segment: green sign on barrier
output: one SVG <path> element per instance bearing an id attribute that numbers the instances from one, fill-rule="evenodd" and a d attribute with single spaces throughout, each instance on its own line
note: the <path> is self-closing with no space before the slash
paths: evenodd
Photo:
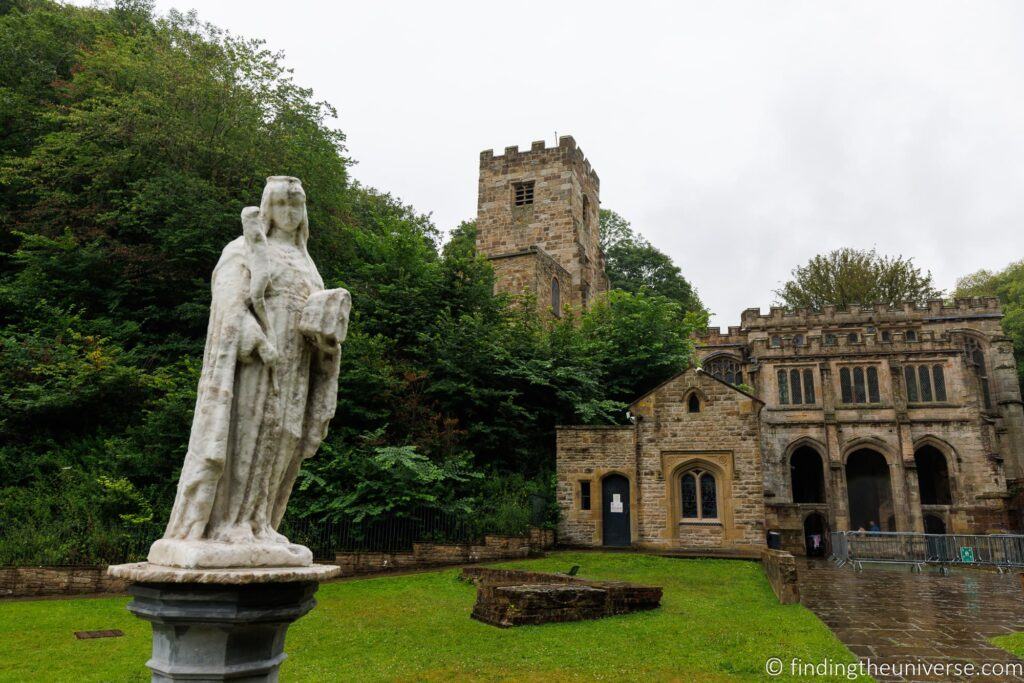
<path id="1" fill-rule="evenodd" d="M 974 548 L 969 546 L 960 547 L 960 557 L 962 562 L 967 563 L 975 563 L 975 555 Z"/>

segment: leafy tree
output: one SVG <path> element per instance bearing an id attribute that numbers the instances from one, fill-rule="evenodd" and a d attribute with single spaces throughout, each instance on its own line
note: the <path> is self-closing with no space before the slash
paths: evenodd
<path id="1" fill-rule="evenodd" d="M 603 208 L 600 212 L 600 231 L 601 247 L 605 254 L 606 269 L 612 288 L 634 293 L 646 292 L 663 296 L 678 303 L 682 312 L 702 310 L 703 306 L 694 288 L 682 275 L 680 270 L 669 257 L 632 229 L 631 224 L 614 211 Z"/>
<path id="2" fill-rule="evenodd" d="M 875 250 L 859 250 L 851 248 L 843 248 L 825 254 L 817 255 L 791 272 L 792 278 L 775 291 L 779 304 L 792 309 L 804 308 L 819 309 L 826 305 L 845 307 L 851 304 L 887 303 L 893 305 L 906 301 L 921 301 L 942 297 L 943 292 L 935 288 L 930 271 L 923 273 L 913 263 L 911 258 L 878 255 Z"/>
<path id="3" fill-rule="evenodd" d="M 979 270 L 958 280 L 954 293 L 955 297 L 967 297 L 990 296 L 998 298 L 1003 309 L 1004 316 L 1002 323 L 1004 331 L 1013 341 L 1019 381 L 1024 388 L 1024 260 L 1010 264 L 1000 271 Z"/>

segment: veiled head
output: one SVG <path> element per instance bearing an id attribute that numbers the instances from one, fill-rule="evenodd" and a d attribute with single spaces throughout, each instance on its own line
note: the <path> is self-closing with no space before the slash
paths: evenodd
<path id="1" fill-rule="evenodd" d="M 299 178 L 287 176 L 272 176 L 267 178 L 261 201 L 260 212 L 267 224 L 268 233 L 274 230 L 280 230 L 288 234 L 298 234 L 299 239 L 304 243 L 308 235 L 308 220 L 306 210 L 306 197 Z"/>

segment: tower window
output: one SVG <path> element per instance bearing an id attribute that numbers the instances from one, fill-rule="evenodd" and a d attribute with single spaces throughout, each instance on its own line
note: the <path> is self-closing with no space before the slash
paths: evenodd
<path id="1" fill-rule="evenodd" d="M 553 277 L 551 285 L 551 304 L 555 317 L 561 317 L 560 291 L 560 287 L 558 279 Z"/>
<path id="2" fill-rule="evenodd" d="M 534 202 L 534 181 L 513 183 L 514 195 L 514 206 L 519 206 L 532 205 Z"/>

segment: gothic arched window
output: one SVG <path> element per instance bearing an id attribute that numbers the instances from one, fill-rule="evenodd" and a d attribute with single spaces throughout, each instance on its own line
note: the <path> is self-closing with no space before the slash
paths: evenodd
<path id="1" fill-rule="evenodd" d="M 728 356 L 719 356 L 704 362 L 703 369 L 714 377 L 734 385 L 741 384 L 743 380 L 740 362 L 736 359 Z"/>
<path id="2" fill-rule="evenodd" d="M 680 487 L 681 499 L 681 514 L 683 519 L 717 519 L 717 483 L 713 474 L 707 471 L 696 469 L 682 474 Z"/>
<path id="3" fill-rule="evenodd" d="M 696 393 L 692 393 L 688 399 L 688 413 L 699 413 L 701 408 L 700 403 L 700 399 Z"/>
<path id="4" fill-rule="evenodd" d="M 551 304 L 555 317 L 561 317 L 560 291 L 560 286 L 557 278 L 553 278 L 551 284 Z"/>

